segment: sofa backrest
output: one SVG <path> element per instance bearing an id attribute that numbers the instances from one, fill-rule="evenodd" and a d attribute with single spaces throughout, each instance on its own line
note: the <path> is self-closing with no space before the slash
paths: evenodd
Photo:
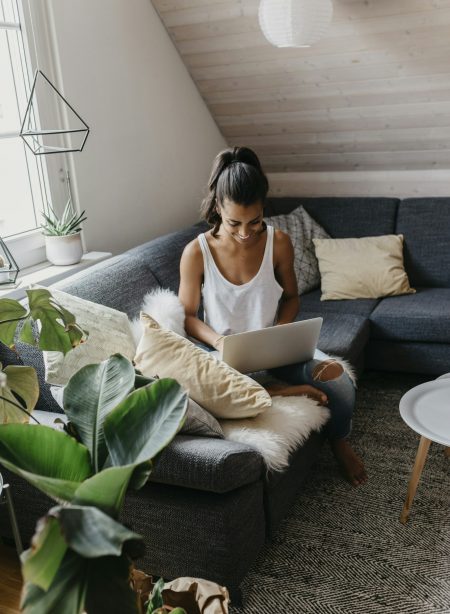
<path id="1" fill-rule="evenodd" d="M 179 268 L 181 256 L 185 246 L 201 233 L 206 231 L 209 227 L 205 222 L 200 222 L 192 226 L 157 238 L 149 242 L 136 247 L 125 253 L 139 259 L 147 265 L 151 270 L 160 286 L 171 290 L 178 294 L 180 277 Z"/>
<path id="2" fill-rule="evenodd" d="M 290 197 L 278 198 L 268 198 L 266 210 L 268 216 L 290 212 L 301 204 L 319 224 L 334 238 L 345 238 L 371 236 L 377 236 L 394 233 L 397 211 L 400 200 L 395 198 L 371 197 L 324 197 L 316 198 Z"/>
<path id="3" fill-rule="evenodd" d="M 404 252 L 405 258 L 405 267 L 412 285 L 418 287 L 450 287 L 450 198 L 444 197 L 431 198 L 423 198 L 405 199 L 399 204 L 396 228 L 396 234 L 404 234 L 405 246 Z"/>
<path id="4" fill-rule="evenodd" d="M 52 286 L 75 296 L 125 312 L 131 318 L 138 316 L 144 294 L 160 286 L 147 263 L 142 259 L 124 253 L 97 264 L 65 280 L 60 281 Z"/>

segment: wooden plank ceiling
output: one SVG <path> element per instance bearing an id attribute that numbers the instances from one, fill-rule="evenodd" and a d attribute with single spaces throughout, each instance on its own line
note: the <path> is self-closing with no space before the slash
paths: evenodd
<path id="1" fill-rule="evenodd" d="M 256 150 L 267 172 L 446 169 L 450 167 L 450 0 L 334 0 L 333 22 L 325 38 L 309 49 L 280 49 L 269 45 L 260 30 L 257 16 L 259 0 L 153 0 L 154 5 L 222 133 L 230 145 L 246 145 Z"/>

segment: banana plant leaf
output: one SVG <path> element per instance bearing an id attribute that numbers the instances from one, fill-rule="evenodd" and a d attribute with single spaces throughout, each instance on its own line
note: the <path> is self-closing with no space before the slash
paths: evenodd
<path id="1" fill-rule="evenodd" d="M 43 288 L 27 290 L 29 304 L 30 316 L 35 322 L 40 322 L 41 326 L 38 345 L 40 349 L 48 351 L 60 351 L 65 354 L 85 340 L 87 335 L 76 323 L 74 315 L 58 304 L 47 289 Z M 29 342 L 29 335 L 24 341 Z"/>
<path id="2" fill-rule="evenodd" d="M 29 415 L 18 407 L 21 407 L 29 413 L 33 410 L 37 402 L 39 395 L 39 386 L 36 372 L 33 367 L 23 366 L 9 365 L 2 371 L 6 377 L 6 384 L 0 387 L 0 423 L 22 422 L 25 423 L 29 421 Z"/>
<path id="3" fill-rule="evenodd" d="M 48 590 L 57 572 L 67 550 L 67 544 L 61 532 L 59 524 L 56 518 L 46 517 L 39 519 L 32 541 L 31 548 L 21 554 L 22 566 L 22 575 L 25 582 L 30 582 L 40 587 L 44 590 Z"/>
<path id="4" fill-rule="evenodd" d="M 86 480 L 78 487 L 74 495 L 73 503 L 75 504 L 96 506 L 108 514 L 116 518 L 118 517 L 123 504 L 127 488 L 136 469 L 135 465 L 128 465 L 121 467 L 112 467 L 105 469 Z"/>
<path id="5" fill-rule="evenodd" d="M 14 339 L 16 330 L 19 323 L 22 320 L 27 316 L 27 310 L 17 301 L 12 299 L 4 298 L 0 300 L 0 342 L 1 342 L 10 347 L 14 347 Z"/>
<path id="6" fill-rule="evenodd" d="M 87 448 L 65 433 L 43 425 L 19 424 L 0 425 L 0 463 L 38 488 L 51 497 L 59 501 L 71 501 L 81 483 L 92 475 L 92 471 L 89 452 Z"/>
<path id="7" fill-rule="evenodd" d="M 90 451 L 94 473 L 98 472 L 104 464 L 108 455 L 108 451 L 105 440 L 103 426 L 106 416 L 133 390 L 135 378 L 134 368 L 129 360 L 119 354 L 116 354 L 99 364 L 86 366 L 79 370 L 70 380 L 64 390 L 63 403 L 65 412 L 76 428 L 81 440 Z"/>
<path id="8" fill-rule="evenodd" d="M 185 416 L 188 403 L 188 395 L 175 380 L 167 378 L 158 380 L 152 384 L 135 390 L 110 413 L 105 420 L 104 425 L 105 436 L 112 464 L 119 465 L 138 464 L 152 459 L 172 440 Z"/>
<path id="9" fill-rule="evenodd" d="M 139 614 L 137 596 L 130 587 L 129 579 L 131 571 L 131 562 L 125 555 L 100 557 L 96 559 L 86 559 L 69 549 L 66 554 L 52 583 L 47 591 L 30 583 L 26 583 L 24 588 L 21 606 L 25 614 L 81 614 L 85 612 L 89 614 Z"/>
<path id="10" fill-rule="evenodd" d="M 142 537 L 128 529 L 97 508 L 90 506 L 80 506 L 70 505 L 68 506 L 57 506 L 48 511 L 49 516 L 57 520 L 64 539 L 69 547 L 83 557 L 90 559 L 106 556 L 120 556 L 125 542 L 132 540 L 142 541 Z"/>

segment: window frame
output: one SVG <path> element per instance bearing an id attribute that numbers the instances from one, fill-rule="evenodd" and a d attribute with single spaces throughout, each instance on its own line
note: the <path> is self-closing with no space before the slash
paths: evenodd
<path id="1" fill-rule="evenodd" d="M 34 215 L 36 223 L 36 227 L 6 237 L 2 237 L 22 270 L 46 262 L 45 247 L 45 239 L 39 224 L 40 211 L 46 208 L 46 203 L 60 202 L 67 198 L 66 191 L 66 186 L 60 178 L 65 176 L 68 161 L 65 155 L 49 157 L 58 159 L 49 160 L 47 156 L 34 156 L 24 144 L 27 167 L 31 164 L 35 164 L 39 182 L 39 191 L 30 185 L 32 195 Z M 25 65 L 21 67 L 25 81 L 24 86 L 27 96 L 30 94 L 34 71 L 34 67 L 38 66 L 37 55 L 44 64 L 49 78 L 54 80 L 53 50 L 47 25 L 48 17 L 44 3 L 28 3 L 24 0 L 13 0 L 18 18 L 18 22 L 0 22 L 12 25 L 11 29 L 19 30 L 22 38 L 21 43 L 22 47 L 21 52 Z M 51 110 L 57 119 L 59 109 Z M 26 105 L 19 113 L 22 119 Z M 16 78 L 17 69 L 13 67 L 14 77 Z M 59 179 L 50 181 L 51 175 Z M 17 135 L 21 132 L 19 127 Z M 28 11 L 33 11 L 31 16 Z"/>

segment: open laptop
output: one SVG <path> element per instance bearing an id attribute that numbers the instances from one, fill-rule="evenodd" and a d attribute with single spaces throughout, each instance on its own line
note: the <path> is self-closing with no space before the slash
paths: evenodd
<path id="1" fill-rule="evenodd" d="M 229 365 L 242 373 L 254 372 L 309 360 L 313 358 L 316 348 L 323 320 L 319 317 L 311 319 L 242 333 L 229 335 L 224 338 L 223 347 L 221 358 Z"/>

